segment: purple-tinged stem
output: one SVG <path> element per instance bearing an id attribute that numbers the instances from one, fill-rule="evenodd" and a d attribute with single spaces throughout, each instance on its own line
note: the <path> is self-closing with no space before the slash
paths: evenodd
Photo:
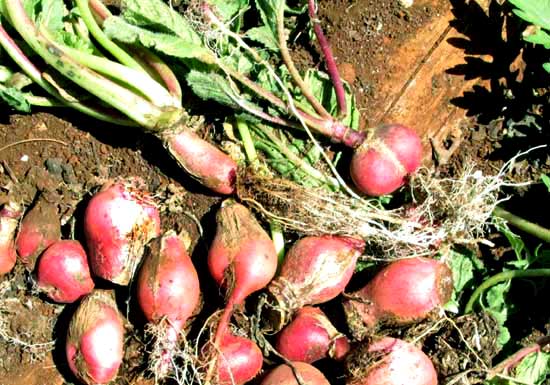
<path id="1" fill-rule="evenodd" d="M 329 43 L 322 30 L 319 19 L 317 17 L 315 0 L 308 0 L 308 7 L 310 20 L 324 57 L 326 62 L 328 72 L 334 87 L 336 97 L 340 112 L 340 118 L 347 116 L 347 103 L 345 97 L 345 92 L 333 54 Z"/>

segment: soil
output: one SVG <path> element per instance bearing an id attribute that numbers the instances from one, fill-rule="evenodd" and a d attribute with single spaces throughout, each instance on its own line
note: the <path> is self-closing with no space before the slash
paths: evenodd
<path id="1" fill-rule="evenodd" d="M 343 76 L 353 87 L 366 127 L 394 117 L 406 120 L 431 119 L 430 115 L 441 117 L 439 123 L 428 124 L 438 130 L 423 133 L 428 149 L 434 138 L 446 143 L 446 159 L 435 157 L 436 171 L 442 175 L 453 175 L 466 160 L 474 161 L 486 172 L 494 173 L 512 156 L 537 144 L 548 143 L 549 135 L 546 84 L 541 84 L 536 50 L 522 48 L 518 32 L 507 23 L 508 35 L 503 37 L 502 28 L 509 12 L 494 1 L 489 6 L 463 0 L 417 0 L 407 9 L 398 0 L 322 0 L 319 5 L 319 16 L 330 41 Z M 15 198 L 29 208 L 41 192 L 55 195 L 63 226 L 63 237 L 82 239 L 81 214 L 92 194 L 110 179 L 139 176 L 160 204 L 163 229 L 186 230 L 193 240 L 193 257 L 198 266 L 204 267 L 204 257 L 214 229 L 214 215 L 221 198 L 208 192 L 181 171 L 155 138 L 136 129 L 111 126 L 63 110 L 46 112 L 38 110 L 29 115 L 5 113 L 0 118 L 0 205 Z M 12 272 L 0 279 L 0 385 L 56 385 L 77 383 L 64 361 L 64 336 L 74 305 L 64 306 L 52 303 L 36 292 L 31 274 L 18 264 Z M 115 384 L 151 384 L 155 381 L 144 374 L 143 320 L 137 314 L 131 314 L 125 363 Z M 509 192 L 516 194 L 509 207 L 544 225 L 550 225 L 550 220 L 538 204 L 528 204 L 544 198 L 544 187 L 540 185 Z M 513 175 L 514 181 L 535 181 L 541 173 L 550 173 L 550 157 L 546 150 L 533 152 L 515 165 Z M 299 39 L 293 51 L 301 66 L 321 66 L 322 59 L 317 48 Z M 432 348 L 448 342 L 456 342 L 455 348 L 465 351 L 452 328 L 427 336 Z M 460 63 L 432 65 L 430 60 L 440 45 L 451 50 Z M 457 362 L 451 351 L 433 353 L 443 374 L 456 374 L 457 367 L 442 367 L 442 362 Z M 420 111 L 406 103 L 421 100 L 415 92 L 438 96 L 437 103 Z M 490 359 L 496 353 L 489 337 L 485 359 Z M 449 134 L 459 138 L 457 147 L 447 143 Z M 430 36 L 430 44 L 419 44 L 417 36 Z M 470 320 L 461 320 L 466 330 L 474 328 Z M 479 25 L 488 30 L 484 35 L 471 26 Z M 342 383 L 341 373 L 337 372 L 332 383 Z M 543 325 L 523 334 L 539 333 Z M 451 33 L 460 34 L 460 38 L 449 39 Z M 216 304 L 207 303 L 205 309 L 212 309 Z M 473 359 L 465 352 L 461 359 Z M 487 326 L 487 318 L 477 324 Z M 493 61 L 482 61 L 487 54 Z"/>

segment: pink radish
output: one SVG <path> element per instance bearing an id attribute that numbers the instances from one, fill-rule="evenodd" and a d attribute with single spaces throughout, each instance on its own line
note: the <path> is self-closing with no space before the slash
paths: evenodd
<path id="1" fill-rule="evenodd" d="M 291 363 L 294 368 L 294 371 L 288 364 L 282 364 L 271 370 L 263 380 L 260 385 L 330 385 L 329 381 L 326 378 L 318 369 L 308 363 L 295 361 Z M 300 377 L 300 382 L 297 380 L 296 375 Z"/>
<path id="2" fill-rule="evenodd" d="M 84 217 L 84 229 L 93 273 L 102 278 L 121 285 L 127 285 L 131 279 L 142 257 L 144 246 L 152 239 L 160 235 L 160 221 L 159 212 L 148 193 L 139 187 L 139 182 L 136 178 L 107 184 L 91 199 L 86 209 Z"/>
<path id="3" fill-rule="evenodd" d="M 382 126 L 376 129 L 374 135 L 356 149 L 350 165 L 350 173 L 355 184 L 362 192 L 372 196 L 379 196 L 391 193 L 404 184 L 407 176 L 417 170 L 422 160 L 422 144 L 419 136 L 415 131 L 403 125 L 394 124 Z"/>
<path id="4" fill-rule="evenodd" d="M 90 293 L 94 287 L 94 283 L 91 278 L 86 254 L 83 248 L 79 242 L 74 240 L 61 240 L 54 243 L 47 248 L 41 256 L 38 262 L 37 273 L 38 287 L 46 293 L 48 297 L 57 302 L 64 303 L 71 303 L 83 296 Z"/>
<path id="5" fill-rule="evenodd" d="M 350 280 L 355 268 L 356 262 L 364 248 L 364 241 L 349 237 L 331 236 L 311 236 L 300 239 L 292 246 L 286 255 L 279 276 L 270 283 L 268 290 L 274 301 L 274 308 L 278 310 L 271 315 L 271 327 L 276 331 L 280 330 L 289 320 L 293 315 L 295 311 L 306 305 L 315 305 L 331 300 L 342 292 Z"/>
<path id="6" fill-rule="evenodd" d="M 82 381 L 87 385 L 106 384 L 112 381 L 116 376 L 123 359 L 123 346 L 124 334 L 123 319 L 117 308 L 112 294 L 104 290 L 96 290 L 84 298 L 71 320 L 66 343 L 66 354 L 70 369 Z"/>
<path id="7" fill-rule="evenodd" d="M 202 139 L 190 129 L 184 129 L 176 132 L 165 130 L 160 134 L 165 146 L 182 167 L 190 174 L 207 187 L 221 194 L 232 194 L 235 190 L 235 184 L 237 172 L 237 163 L 229 156 L 210 143 Z"/>
<path id="8" fill-rule="evenodd" d="M 216 378 L 214 382 L 218 385 L 236 385 L 245 384 L 257 376 L 261 369 L 263 364 L 263 356 L 261 351 L 255 343 L 247 338 L 227 333 L 222 337 L 220 346 L 217 355 Z"/>
<path id="9" fill-rule="evenodd" d="M 451 297 L 453 286 L 451 271 L 445 263 L 432 259 L 419 257 L 399 260 L 391 263 L 383 269 L 362 289 L 349 295 L 350 299 L 344 302 L 344 307 L 351 332 L 358 339 L 362 339 L 374 332 L 378 325 L 383 323 L 401 325 L 407 324 L 424 319 L 432 312 L 444 305 Z"/>
<path id="10" fill-rule="evenodd" d="M 17 256 L 15 246 L 15 237 L 19 220 L 22 214 L 22 212 L 19 204 L 18 204 L 13 201 L 6 203 L 0 211 L 0 276 L 6 274 L 12 270 L 16 262 Z"/>
<path id="11" fill-rule="evenodd" d="M 61 236 L 61 225 L 56 205 L 50 202 L 42 195 L 38 199 L 35 205 L 24 217 L 21 223 L 20 230 L 16 240 L 16 245 L 19 258 L 27 268 L 29 270 L 34 270 L 37 258 L 46 248 L 56 241 L 60 240 Z"/>
<path id="12" fill-rule="evenodd" d="M 367 345 L 366 348 L 354 354 L 354 359 L 349 361 L 353 367 L 349 368 L 352 375 L 352 377 L 345 383 L 349 385 L 437 385 L 437 374 L 432 362 L 426 354 L 412 344 L 401 340 L 389 337 L 383 337 Z"/>
<path id="13" fill-rule="evenodd" d="M 250 294 L 267 286 L 274 276 L 277 268 L 277 255 L 273 242 L 246 207 L 232 200 L 225 200 L 217 214 L 217 230 L 208 255 L 208 265 L 211 274 L 219 286 L 225 286 L 227 293 L 226 307 L 220 318 L 215 338 L 214 346 L 218 346 L 222 336 L 226 334 L 234 307 L 241 305 Z"/>
<path id="14" fill-rule="evenodd" d="M 292 322 L 288 325 L 278 334 L 276 344 L 276 350 L 287 359 L 291 361 L 298 361 L 312 363 L 326 357 L 330 357 L 339 360 L 343 358 L 349 350 L 350 346 L 346 336 L 338 332 L 327 317 L 320 309 L 309 306 L 307 306 L 298 310 L 295 317 Z"/>
<path id="15" fill-rule="evenodd" d="M 169 231 L 160 239 L 154 240 L 148 248 L 148 252 L 139 273 L 137 284 L 137 295 L 138 301 L 148 321 L 160 327 L 159 334 L 164 339 L 157 342 L 160 347 L 158 361 L 153 368 L 156 378 L 162 378 L 166 376 L 171 366 L 172 356 L 182 330 L 187 322 L 199 305 L 200 297 L 200 288 L 199 279 L 183 240 L 173 231 Z"/>

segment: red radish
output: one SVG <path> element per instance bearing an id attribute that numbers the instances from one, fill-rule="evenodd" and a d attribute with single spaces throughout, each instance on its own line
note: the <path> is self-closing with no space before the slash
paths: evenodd
<path id="1" fill-rule="evenodd" d="M 235 190 L 235 184 L 237 172 L 237 163 L 229 156 L 210 143 L 200 138 L 196 133 L 189 129 L 184 129 L 176 132 L 165 130 L 160 134 L 165 146 L 182 167 L 190 174 L 207 187 L 221 194 L 232 194 Z"/>
<path id="2" fill-rule="evenodd" d="M 188 320 L 193 314 L 199 304 L 200 298 L 200 288 L 199 279 L 183 240 L 173 231 L 169 231 L 160 239 L 156 239 L 147 247 L 148 252 L 139 273 L 137 284 L 137 295 L 138 301 L 148 321 L 158 325 L 162 330 L 159 334 L 165 339 L 158 342 L 160 346 L 159 357 L 160 361 L 155 364 L 154 372 L 157 378 L 165 377 L 171 366 L 173 350 L 176 346 L 180 333 Z"/>
<path id="3" fill-rule="evenodd" d="M 257 376 L 261 369 L 263 364 L 263 356 L 261 351 L 257 345 L 251 340 L 247 338 L 227 333 L 222 337 L 220 346 L 217 355 L 216 378 L 215 384 L 220 385 L 236 385 L 245 384 Z"/>
<path id="4" fill-rule="evenodd" d="M 246 207 L 232 200 L 225 200 L 217 214 L 217 230 L 208 254 L 208 265 L 211 274 L 219 286 L 225 286 L 227 291 L 226 306 L 219 321 L 213 346 L 218 346 L 222 336 L 226 334 L 234 307 L 241 305 L 250 294 L 267 286 L 274 276 L 277 268 L 277 255 L 273 242 Z"/>
<path id="5" fill-rule="evenodd" d="M 127 285 L 131 279 L 142 257 L 144 246 L 152 239 L 160 235 L 160 221 L 159 212 L 148 193 L 138 186 L 140 182 L 137 178 L 106 184 L 90 201 L 86 209 L 84 217 L 84 228 L 92 270 L 95 275 L 121 285 Z"/>
<path id="6" fill-rule="evenodd" d="M 94 283 L 91 278 L 87 258 L 85 251 L 79 242 L 75 240 L 60 240 L 48 247 L 41 256 L 38 262 L 37 272 L 38 286 L 43 291 L 54 301 L 62 303 L 71 303 L 83 296 L 90 293 L 94 287 Z"/>
<path id="7" fill-rule="evenodd" d="M 38 199 L 35 205 L 23 218 L 16 241 L 17 252 L 20 259 L 28 270 L 34 270 L 37 258 L 46 248 L 56 241 L 60 240 L 61 236 L 61 225 L 56 205 L 48 201 L 42 194 Z"/>
<path id="8" fill-rule="evenodd" d="M 330 321 L 320 309 L 309 306 L 307 306 L 298 310 L 295 317 L 292 322 L 288 325 L 278 334 L 276 344 L 276 350 L 287 359 L 291 361 L 298 361 L 312 363 L 326 357 L 330 357 L 338 360 L 343 359 L 349 350 L 350 346 L 347 337 L 336 330 Z"/>
<path id="9" fill-rule="evenodd" d="M 17 228 L 22 212 L 19 204 L 12 201 L 6 203 L 0 211 L 0 276 L 4 275 L 12 270 L 16 262 L 17 257 L 14 238 L 16 234 Z"/>
<path id="10" fill-rule="evenodd" d="M 306 305 L 313 305 L 322 303 L 330 300 L 341 294 L 351 278 L 358 258 L 361 254 L 365 245 L 364 241 L 349 237 L 331 236 L 326 235 L 305 237 L 296 242 L 286 254 L 279 276 L 270 283 L 268 290 L 275 302 L 274 307 L 279 314 L 272 313 L 271 315 L 280 319 L 271 319 L 271 327 L 276 331 L 280 330 L 289 320 L 293 315 L 295 311 Z"/>
<path id="11" fill-rule="evenodd" d="M 75 375 L 87 385 L 106 384 L 113 380 L 116 376 L 123 359 L 123 346 L 124 334 L 123 319 L 116 306 L 115 300 L 110 292 L 103 290 L 96 290 L 84 298 L 70 321 L 66 344 L 66 355 L 70 368 Z"/>
<path id="12" fill-rule="evenodd" d="M 415 131 L 403 125 L 385 125 L 377 128 L 372 138 L 367 139 L 363 144 L 356 149 L 350 165 L 350 173 L 355 184 L 362 192 L 372 196 L 379 196 L 391 193 L 404 184 L 407 176 L 417 170 L 422 160 L 422 146 L 421 139 Z"/>
<path id="13" fill-rule="evenodd" d="M 354 354 L 354 359 L 350 361 L 352 367 L 349 369 L 352 375 L 351 379 L 345 383 L 349 385 L 437 385 L 437 374 L 432 362 L 426 354 L 412 344 L 401 340 L 389 337 L 384 337 L 371 343 L 364 348 Z"/>
<path id="14" fill-rule="evenodd" d="M 330 385 L 329 381 L 326 378 L 318 369 L 308 363 L 295 361 L 297 362 L 292 362 L 294 369 L 294 371 L 289 365 L 285 364 L 280 365 L 269 372 L 267 376 L 262 380 L 261 385 Z M 297 380 L 296 375 L 300 377 L 300 382 Z"/>
<path id="15" fill-rule="evenodd" d="M 384 323 L 402 325 L 421 320 L 450 300 L 453 288 L 452 273 L 448 266 L 444 263 L 433 259 L 417 257 L 417 258 L 404 259 L 393 262 L 379 272 L 365 287 L 349 296 L 351 299 L 344 302 L 344 307 L 351 332 L 358 339 L 362 339 L 374 331 L 379 324 Z"/>

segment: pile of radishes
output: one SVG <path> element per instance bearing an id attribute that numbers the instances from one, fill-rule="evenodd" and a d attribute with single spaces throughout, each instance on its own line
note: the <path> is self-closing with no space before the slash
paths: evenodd
<path id="1" fill-rule="evenodd" d="M 190 255 L 186 238 L 172 230 L 162 233 L 160 212 L 153 197 L 136 178 L 109 182 L 88 201 L 83 220 L 84 242 L 61 238 L 61 225 L 55 204 L 40 196 L 25 215 L 17 204 L 6 204 L 0 212 L 1 274 L 9 273 L 17 257 L 33 275 L 41 292 L 52 301 L 63 303 L 81 301 L 70 322 L 66 339 L 66 360 L 74 375 L 84 384 L 107 384 L 115 379 L 124 357 L 125 335 L 129 321 L 122 315 L 112 290 L 118 285 L 132 285 L 142 312 L 153 330 L 155 351 L 150 352 L 150 372 L 158 380 L 172 376 L 182 362 L 180 353 L 186 344 L 201 346 L 193 360 L 202 382 L 209 384 L 244 384 L 254 379 L 264 384 L 329 384 L 327 379 L 315 362 L 332 358 L 341 362 L 366 362 L 360 367 L 350 366 L 347 384 L 396 384 L 429 385 L 437 383 L 437 375 L 431 360 L 413 343 L 377 333 L 385 326 L 407 325 L 437 314 L 450 297 L 452 285 L 451 271 L 443 262 L 428 258 L 411 258 L 390 262 L 358 291 L 345 293 L 365 246 L 364 241 L 348 237 L 323 235 L 301 238 L 293 243 L 280 266 L 273 241 L 248 208 L 232 199 L 225 200 L 217 211 L 217 229 L 205 257 L 211 277 L 225 296 L 224 305 L 197 328 L 209 332 L 189 334 L 194 316 L 201 312 L 201 303 L 217 298 L 203 298 L 199 276 Z M 336 323 L 319 305 L 342 298 L 342 313 L 348 324 Z M 261 314 L 258 324 L 261 330 L 252 333 L 250 318 Z M 257 301 L 246 301 L 252 295 Z M 102 289 L 93 289 L 100 282 Z"/>

